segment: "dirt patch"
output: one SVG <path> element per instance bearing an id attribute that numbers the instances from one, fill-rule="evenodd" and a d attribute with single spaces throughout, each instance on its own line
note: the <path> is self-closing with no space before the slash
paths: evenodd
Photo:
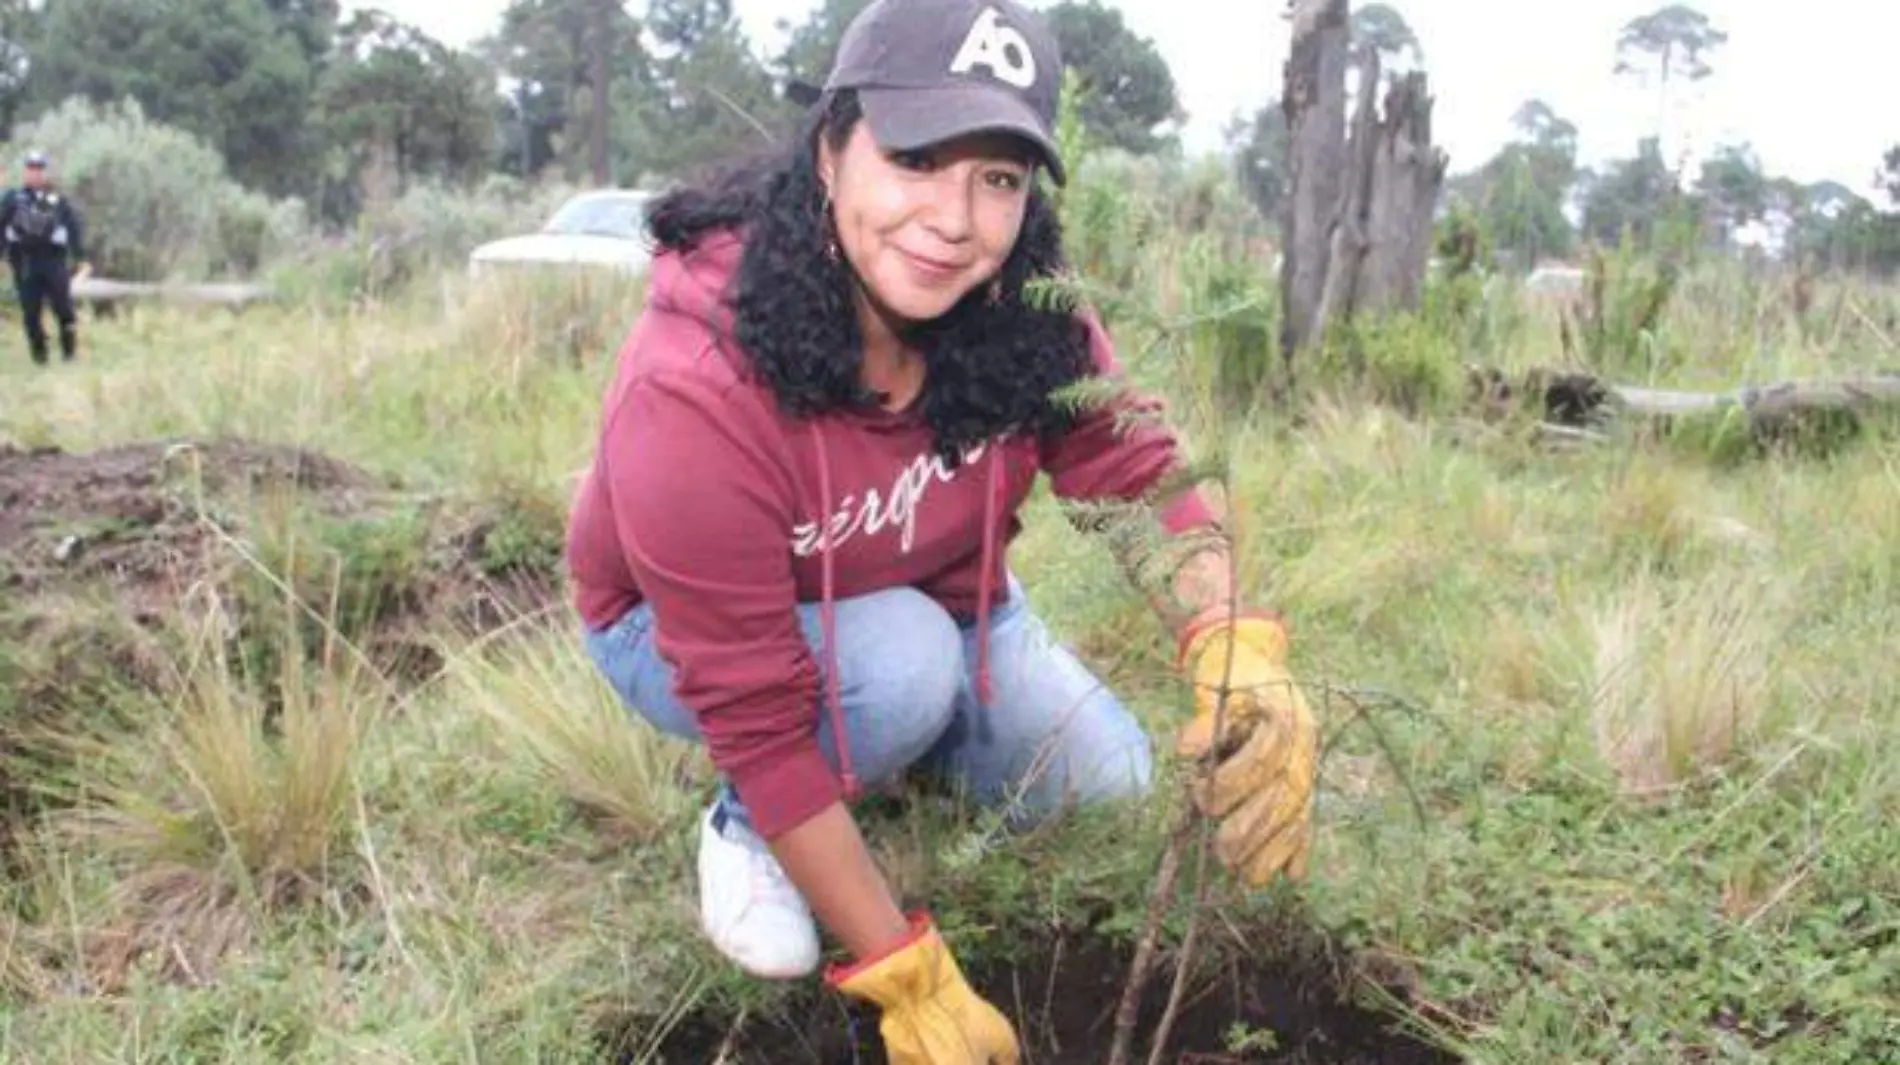
<path id="1" fill-rule="evenodd" d="M 1248 940 L 1274 944 L 1269 956 L 1233 950 L 1192 981 L 1185 993 L 1163 1059 L 1171 1065 L 1457 1065 L 1462 1059 L 1405 1031 L 1396 1017 L 1354 1000 L 1352 985 L 1376 985 L 1401 1002 L 1409 1000 L 1409 976 L 1392 966 L 1337 956 L 1314 933 L 1259 929 Z M 1025 938 L 1014 960 L 969 966 L 972 983 L 1015 1022 L 1026 1062 L 1102 1065 L 1114 1040 L 1115 1014 L 1129 970 L 1133 948 L 1082 934 Z M 674 1027 L 652 1057 L 642 1057 L 654 1026 L 629 1025 L 627 1041 L 640 1043 L 614 1048 L 623 1062 L 691 1063 L 853 1065 L 884 1065 L 887 1061 L 878 1037 L 876 1012 L 825 992 L 801 992 L 771 1017 L 758 1017 L 737 1027 L 695 1016 Z M 1163 957 L 1148 982 L 1136 1032 L 1133 1060 L 1144 1064 L 1173 979 L 1173 962 Z"/>
<path id="2" fill-rule="evenodd" d="M 143 612 L 163 609 L 182 581 L 196 578 L 192 561 L 204 558 L 208 541 L 215 539 L 216 505 L 237 490 L 252 492 L 285 486 L 328 510 L 344 513 L 360 505 L 358 498 L 389 487 L 364 471 L 310 452 L 237 441 L 192 442 L 179 441 L 121 446 L 79 455 L 52 448 L 27 450 L 0 445 L 0 572 L 15 594 L 28 595 L 98 577 L 110 579 Z"/>
<path id="3" fill-rule="evenodd" d="M 80 453 L 0 445 L 0 850 L 12 820 L 42 799 L 27 782 L 60 772 L 68 755 L 57 736 L 116 727 L 120 693 L 153 691 L 176 659 L 181 616 L 191 623 L 216 612 L 237 656 L 266 679 L 283 648 L 287 590 L 307 605 L 298 636 L 314 650 L 331 630 L 339 631 L 391 680 L 418 682 L 441 668 L 438 641 L 459 631 L 472 633 L 558 602 L 560 543 L 564 515 L 544 501 L 448 502 L 410 491 L 367 470 L 306 450 L 243 440 L 162 440 Z"/>
<path id="4" fill-rule="evenodd" d="M 174 611 L 186 590 L 228 577 L 240 545 L 255 548 L 255 507 L 263 501 L 292 499 L 301 513 L 369 527 L 407 508 L 416 537 L 415 565 L 399 576 L 414 586 L 391 590 L 390 609 L 401 613 L 434 611 L 480 621 L 510 606 L 523 609 L 549 601 L 558 591 L 554 573 L 497 561 L 483 553 L 491 523 L 474 513 L 454 514 L 415 500 L 390 481 L 358 467 L 308 450 L 243 440 L 159 441 L 78 453 L 0 445 L 0 585 L 14 601 L 103 581 L 133 621 L 153 622 Z"/>

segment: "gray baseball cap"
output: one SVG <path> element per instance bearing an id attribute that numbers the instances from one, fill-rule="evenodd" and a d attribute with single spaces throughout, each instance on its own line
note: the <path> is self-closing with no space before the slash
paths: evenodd
<path id="1" fill-rule="evenodd" d="M 1057 42 L 1041 18 L 1015 0 L 875 0 L 846 28 L 825 90 L 856 89 L 872 135 L 885 150 L 910 151 L 976 131 L 1013 132 L 1029 141 L 1037 150 L 1058 186 L 1067 182 L 1054 134 L 1062 75 L 1062 60 Z"/>

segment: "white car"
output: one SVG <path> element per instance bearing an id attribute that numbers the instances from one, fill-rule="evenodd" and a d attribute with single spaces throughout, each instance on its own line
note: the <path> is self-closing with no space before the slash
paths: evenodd
<path id="1" fill-rule="evenodd" d="M 598 267 L 640 276 L 650 264 L 651 248 L 644 231 L 647 209 L 656 194 L 646 190 L 606 189 L 580 193 L 564 203 L 537 232 L 493 241 L 475 248 L 469 255 L 468 270 L 472 277 L 496 268 L 533 267 Z"/>

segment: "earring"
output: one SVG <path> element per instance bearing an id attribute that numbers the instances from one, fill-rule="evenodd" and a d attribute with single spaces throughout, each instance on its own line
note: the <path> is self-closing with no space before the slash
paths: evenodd
<path id="1" fill-rule="evenodd" d="M 825 187 L 823 191 L 820 214 L 822 223 L 826 230 L 826 242 L 824 253 L 828 260 L 834 263 L 838 261 L 841 254 L 836 235 L 835 220 L 832 216 L 829 188 Z"/>
<path id="2" fill-rule="evenodd" d="M 1000 278 L 995 278 L 990 284 L 988 290 L 988 302 L 990 306 L 995 306 L 1001 302 L 1003 295 L 1002 285 Z"/>

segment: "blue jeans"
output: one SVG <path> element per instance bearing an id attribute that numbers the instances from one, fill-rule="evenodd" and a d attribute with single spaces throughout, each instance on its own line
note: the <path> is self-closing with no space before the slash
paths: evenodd
<path id="1" fill-rule="evenodd" d="M 1070 798 L 1079 803 L 1144 795 L 1152 785 L 1153 761 L 1148 736 L 1118 698 L 1077 657 L 1054 641 L 1012 575 L 1008 599 L 993 610 L 989 627 L 992 706 L 980 706 L 975 696 L 976 634 L 924 594 L 906 586 L 835 601 L 842 706 L 854 767 L 867 789 L 894 780 L 911 768 L 940 772 L 985 806 L 1009 802 L 1008 818 L 1019 825 L 1045 819 Z M 656 653 L 651 605 L 641 603 L 606 629 L 586 633 L 588 652 L 626 705 L 664 733 L 696 742 L 702 740 L 694 716 L 674 696 L 671 667 Z M 819 605 L 813 602 L 796 607 L 806 639 L 824 670 Z M 728 781 L 720 787 L 719 813 L 750 825 L 743 806 Z M 818 739 L 835 771 L 839 764 L 830 713 L 821 713 Z"/>

